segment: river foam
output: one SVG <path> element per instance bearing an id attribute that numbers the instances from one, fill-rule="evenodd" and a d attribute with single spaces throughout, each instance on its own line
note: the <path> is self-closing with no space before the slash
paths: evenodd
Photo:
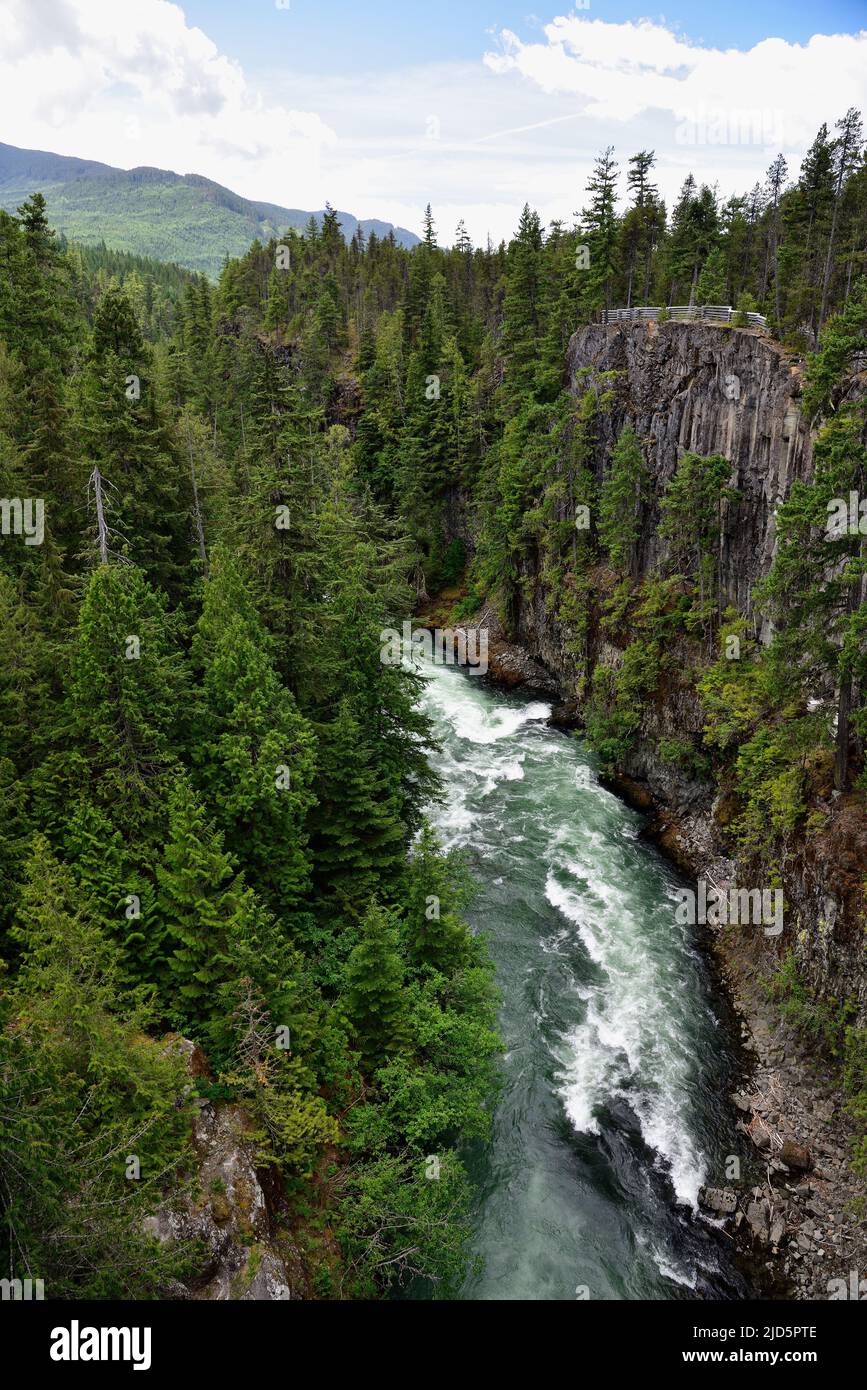
<path id="1" fill-rule="evenodd" d="M 718 1258 L 694 1232 L 698 1188 L 712 1176 L 707 1127 L 716 1103 L 716 1084 L 704 1075 L 717 1040 L 694 944 L 673 915 L 678 880 L 638 838 L 639 818 L 599 784 L 592 762 L 577 740 L 549 727 L 550 704 L 498 693 L 453 669 L 430 668 L 423 701 L 443 748 L 437 763 L 446 789 L 446 803 L 433 808 L 433 820 L 445 845 L 468 848 L 483 889 L 471 919 L 490 938 L 503 994 L 502 1024 L 507 1048 L 504 1093 L 498 1107 L 477 1237 L 488 1268 L 467 1297 L 563 1297 L 583 1279 L 601 1297 L 684 1296 L 667 1290 L 704 1289 Z"/>

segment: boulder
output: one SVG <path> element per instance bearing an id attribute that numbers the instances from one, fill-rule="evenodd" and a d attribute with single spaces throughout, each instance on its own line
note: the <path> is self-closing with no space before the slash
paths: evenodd
<path id="1" fill-rule="evenodd" d="M 754 1200 L 749 1203 L 746 1213 L 747 1221 L 754 1238 L 764 1242 L 768 1240 L 769 1234 L 769 1214 L 768 1205 L 765 1200 Z"/>
<path id="2" fill-rule="evenodd" d="M 225 1102 L 200 1102 L 191 1127 L 195 1167 L 188 1187 L 172 1195 L 144 1222 L 144 1228 L 161 1242 L 197 1243 L 203 1254 L 197 1273 L 171 1290 L 171 1297 L 207 1301 L 283 1301 L 302 1297 L 293 1249 L 273 1238 L 269 1203 L 257 1170 L 251 1120 L 241 1106 Z M 185 1039 L 172 1038 L 169 1043 L 186 1058 L 191 1076 L 208 1075 L 207 1064 L 199 1048 Z"/>
<path id="3" fill-rule="evenodd" d="M 803 1172 L 808 1171 L 812 1166 L 812 1160 L 810 1151 L 806 1146 L 791 1140 L 785 1140 L 779 1155 L 780 1160 L 793 1170 Z"/>
<path id="4" fill-rule="evenodd" d="M 729 1189 L 705 1188 L 699 1190 L 699 1201 L 702 1206 L 723 1215 L 729 1215 L 737 1209 L 737 1196 L 735 1192 Z"/>

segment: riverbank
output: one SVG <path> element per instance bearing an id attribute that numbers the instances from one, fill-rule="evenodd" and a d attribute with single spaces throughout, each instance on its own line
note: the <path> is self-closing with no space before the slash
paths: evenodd
<path id="1" fill-rule="evenodd" d="M 731 1235 L 743 1267 L 768 1297 L 823 1300 L 856 1296 L 860 1278 L 867 1296 L 867 1218 L 863 1181 L 851 1172 L 850 1155 L 855 1129 L 845 1109 L 842 1079 L 802 1038 L 771 997 L 765 984 L 766 970 L 755 932 L 733 927 L 707 928 L 706 938 L 730 1004 L 739 1020 L 744 1061 L 743 1073 L 731 1099 L 753 1160 L 701 1192 L 702 1207 Z M 718 883 L 734 881 L 733 864 L 720 855 L 713 825 L 701 803 L 685 809 L 668 805 L 643 781 L 620 777 L 609 784 L 624 800 L 647 816 L 644 832 L 689 878 L 706 877 Z M 581 729 L 581 709 L 574 700 L 564 699 L 560 681 L 524 648 L 507 640 L 494 613 L 486 609 L 473 620 L 473 627 L 488 628 L 488 680 L 509 690 L 521 689 L 561 700 L 551 719 L 560 728 Z M 440 619 L 440 612 L 419 615 L 422 623 Z"/>
<path id="2" fill-rule="evenodd" d="M 473 1261 L 459 1297 L 467 1301 L 598 1301 L 743 1300 L 754 1290 L 737 1263 L 732 1238 L 697 1209 L 700 1188 L 725 1170 L 728 1155 L 746 1153 L 728 1097 L 740 1078 L 736 1026 L 693 927 L 673 920 L 682 877 L 641 834 L 642 818 L 602 784 L 587 747 L 550 723 L 552 700 L 538 692 L 511 691 L 442 663 L 425 663 L 420 705 L 432 722 L 444 798 L 430 806 L 431 821 L 443 845 L 463 854 L 477 891 L 466 907 L 467 921 L 487 942 L 501 999 L 498 1020 L 504 1051 L 490 1138 L 466 1153 L 477 1197 L 471 1215 Z"/>

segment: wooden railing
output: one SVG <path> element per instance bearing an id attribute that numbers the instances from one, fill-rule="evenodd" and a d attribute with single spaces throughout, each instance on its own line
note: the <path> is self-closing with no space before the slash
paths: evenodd
<path id="1" fill-rule="evenodd" d="M 732 324 L 741 312 L 730 306 L 665 306 L 665 312 L 672 321 L 701 322 L 724 324 Z M 633 322 L 656 320 L 663 311 L 662 306 L 602 310 L 602 323 Z M 767 328 L 767 318 L 759 313 L 748 312 L 743 315 L 749 327 Z"/>

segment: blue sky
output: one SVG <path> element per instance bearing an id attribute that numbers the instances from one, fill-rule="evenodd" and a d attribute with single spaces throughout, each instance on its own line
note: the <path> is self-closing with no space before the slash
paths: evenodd
<path id="1" fill-rule="evenodd" d="M 188 18 L 251 69 L 271 67 L 277 59 L 289 67 L 344 68 L 362 65 L 371 69 L 453 59 L 476 59 L 484 49 L 488 30 L 507 28 L 527 37 L 556 14 L 568 13 L 572 4 L 540 6 L 497 0 L 463 3 L 459 0 L 387 0 L 373 5 L 352 0 L 290 0 L 290 10 L 279 10 L 273 0 L 240 3 L 236 0 L 191 0 L 183 6 Z M 746 47 L 772 35 L 803 43 L 814 33 L 850 33 L 867 26 L 867 0 L 736 0 L 680 0 L 663 10 L 622 0 L 592 0 L 587 16 L 612 21 L 661 18 L 691 38 L 715 47 Z"/>
<path id="2" fill-rule="evenodd" d="M 462 217 L 476 241 L 510 236 L 525 202 L 569 224 L 582 206 L 595 155 L 613 144 L 625 187 L 625 161 L 639 148 L 657 151 L 656 182 L 670 204 L 688 173 L 718 188 L 721 197 L 749 191 L 781 151 L 793 177 L 821 122 L 832 124 L 853 104 L 867 113 L 867 0 L 830 0 L 822 6 L 802 0 L 677 0 L 677 9 L 645 13 L 620 0 L 591 0 L 587 9 L 535 0 L 535 8 L 508 0 L 384 0 L 290 0 L 289 8 L 264 0 L 0 0 L 0 135 L 9 143 L 95 159 L 126 168 L 149 165 L 205 175 L 248 197 L 309 210 L 325 204 L 418 229 L 426 202 L 431 202 L 444 242 Z"/>

